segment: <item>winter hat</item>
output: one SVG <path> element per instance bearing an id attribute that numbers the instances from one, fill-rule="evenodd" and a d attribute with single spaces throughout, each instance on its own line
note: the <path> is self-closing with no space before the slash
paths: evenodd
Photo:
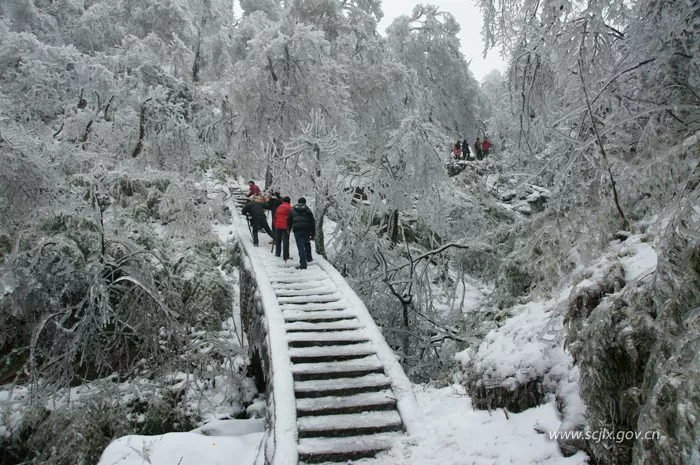
<path id="1" fill-rule="evenodd" d="M 301 204 L 306 204 L 306 199 L 304 197 L 300 197 L 302 198 L 299 198 L 298 203 Z"/>

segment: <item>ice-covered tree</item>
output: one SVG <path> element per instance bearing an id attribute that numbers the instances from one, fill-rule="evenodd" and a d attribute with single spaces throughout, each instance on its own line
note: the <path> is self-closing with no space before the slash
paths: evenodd
<path id="1" fill-rule="evenodd" d="M 478 87 L 469 70 L 460 48 L 459 40 L 457 36 L 460 26 L 452 15 L 431 5 L 417 5 L 410 16 L 398 17 L 387 30 L 387 42 L 393 56 L 416 75 L 419 93 L 405 98 L 412 99 L 414 108 L 419 108 L 427 115 L 427 119 L 454 138 L 459 138 L 475 133 L 476 127 L 475 105 Z"/>

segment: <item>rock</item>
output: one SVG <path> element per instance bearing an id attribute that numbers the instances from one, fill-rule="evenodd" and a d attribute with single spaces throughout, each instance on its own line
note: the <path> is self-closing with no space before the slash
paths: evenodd
<path id="1" fill-rule="evenodd" d="M 618 231 L 614 234 L 614 238 L 619 240 L 623 242 L 628 239 L 631 235 L 631 233 L 627 231 L 623 231 L 621 230 L 622 231 Z"/>
<path id="2" fill-rule="evenodd" d="M 534 203 L 538 201 L 541 197 L 539 192 L 533 192 L 533 193 L 529 195 L 526 197 L 526 201 L 530 203 Z"/>
<path id="3" fill-rule="evenodd" d="M 505 202 L 509 202 L 517 196 L 516 192 L 511 190 L 504 193 L 500 195 L 500 200 Z"/>
<path id="4" fill-rule="evenodd" d="M 575 431 L 580 431 L 583 433 L 584 428 L 582 427 L 571 430 L 560 429 L 557 439 L 560 452 L 565 457 L 569 457 L 574 455 L 580 451 L 588 451 L 587 443 L 583 436 L 574 438 L 574 434 L 566 435 L 567 431 L 572 433 Z"/>
<path id="5" fill-rule="evenodd" d="M 537 192 L 543 197 L 547 197 L 547 198 L 551 196 L 551 192 L 547 189 L 533 184 L 532 186 L 531 184 L 532 189 Z"/>
<path id="6" fill-rule="evenodd" d="M 529 203 L 525 202 L 522 202 L 514 206 L 516 212 L 523 214 L 524 215 L 531 215 L 533 212 L 532 208 Z"/>

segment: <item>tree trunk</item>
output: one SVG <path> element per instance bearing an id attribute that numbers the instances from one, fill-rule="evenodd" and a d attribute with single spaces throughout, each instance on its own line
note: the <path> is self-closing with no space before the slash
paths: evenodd
<path id="1" fill-rule="evenodd" d="M 146 103 L 151 99 L 147 99 L 141 106 L 139 121 L 139 137 L 138 142 L 132 154 L 133 158 L 137 157 L 141 152 L 143 147 L 143 141 L 145 137 L 145 121 Z"/>
<path id="2" fill-rule="evenodd" d="M 324 259 L 327 259 L 325 248 L 325 241 L 323 229 L 325 215 L 328 209 L 327 204 L 318 202 L 318 197 L 317 200 L 317 205 L 321 204 L 320 207 L 317 211 L 317 214 L 315 218 L 316 224 L 315 247 L 317 254 L 323 256 Z"/>
<path id="3" fill-rule="evenodd" d="M 392 246 L 397 244 L 398 240 L 399 230 L 398 226 L 399 214 L 399 210 L 393 210 L 390 216 L 388 230 Z"/>
<path id="4" fill-rule="evenodd" d="M 410 329 L 409 320 L 409 310 L 408 312 L 409 302 L 402 302 L 403 306 L 403 322 L 404 332 L 402 338 L 402 343 L 404 355 L 407 357 L 410 353 L 410 342 L 409 333 Z"/>

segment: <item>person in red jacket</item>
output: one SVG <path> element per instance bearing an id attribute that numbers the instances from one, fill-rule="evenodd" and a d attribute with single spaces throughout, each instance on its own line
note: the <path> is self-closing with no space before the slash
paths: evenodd
<path id="1" fill-rule="evenodd" d="M 247 193 L 247 197 L 255 196 L 259 196 L 262 195 L 260 188 L 253 182 L 255 181 L 249 181 L 249 183 L 250 189 L 248 195 Z"/>
<path id="2" fill-rule="evenodd" d="M 275 230 L 275 254 L 278 258 L 283 252 L 283 257 L 285 262 L 290 258 L 289 249 L 289 232 L 287 228 L 287 222 L 289 214 L 292 208 L 290 197 L 286 196 L 282 199 L 282 203 L 276 209 L 273 219 L 273 223 Z"/>
<path id="3" fill-rule="evenodd" d="M 493 144 L 488 140 L 485 136 L 482 142 L 482 147 L 484 159 L 489 154 L 489 150 L 492 146 Z"/>

